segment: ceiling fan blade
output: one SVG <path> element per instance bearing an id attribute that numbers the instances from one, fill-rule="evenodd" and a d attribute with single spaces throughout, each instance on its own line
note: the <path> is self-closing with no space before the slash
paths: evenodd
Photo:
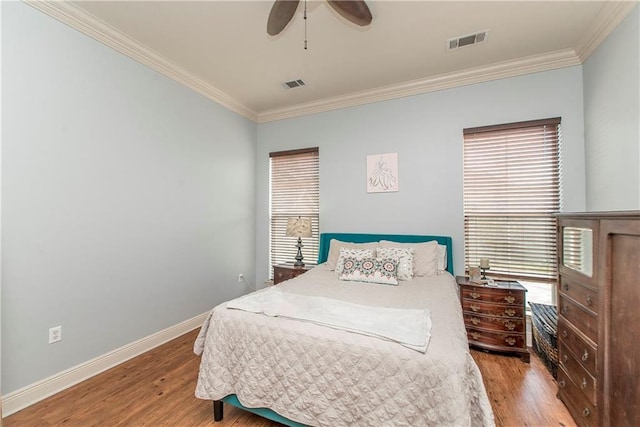
<path id="1" fill-rule="evenodd" d="M 343 17 L 353 23 L 360 26 L 366 26 L 370 24 L 372 20 L 372 15 L 365 1 L 363 0 L 346 1 L 332 0 L 327 0 L 330 6 Z"/>
<path id="2" fill-rule="evenodd" d="M 267 24 L 267 33 L 272 36 L 280 33 L 287 25 L 293 17 L 297 9 L 300 0 L 276 0 L 273 5 L 270 12 Z"/>

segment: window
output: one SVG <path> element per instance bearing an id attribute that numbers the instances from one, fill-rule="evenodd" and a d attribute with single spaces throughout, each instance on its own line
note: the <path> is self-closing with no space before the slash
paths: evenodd
<path id="1" fill-rule="evenodd" d="M 554 214 L 560 211 L 560 118 L 550 119 L 468 129 L 464 129 L 464 177 L 463 182 L 465 242 L 465 262 L 467 266 L 477 266 L 481 257 L 490 258 L 490 275 L 521 280 L 525 286 L 530 282 L 547 284 L 541 289 L 549 295 L 537 297 L 531 291 L 528 296 L 530 301 L 542 299 L 551 304 L 552 297 L 550 284 L 555 283 L 557 270 L 556 219 Z"/>
<path id="2" fill-rule="evenodd" d="M 310 218 L 312 223 L 312 237 L 302 239 L 303 245 L 302 252 L 305 264 L 312 264 L 317 261 L 319 240 L 319 151 L 317 147 L 306 149 L 294 150 L 270 153 L 270 265 L 295 262 L 297 238 L 291 237 L 286 237 L 286 231 L 288 218 L 300 216 Z M 270 266 L 269 271 L 269 277 L 273 278 L 273 272 Z"/>

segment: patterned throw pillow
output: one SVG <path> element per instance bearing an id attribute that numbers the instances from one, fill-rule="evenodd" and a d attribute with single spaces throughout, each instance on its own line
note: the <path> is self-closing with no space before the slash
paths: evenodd
<path id="1" fill-rule="evenodd" d="M 377 257 L 386 258 L 390 257 L 399 259 L 397 274 L 398 279 L 404 281 L 412 279 L 414 274 L 413 270 L 414 256 L 414 248 L 377 248 Z"/>
<path id="2" fill-rule="evenodd" d="M 349 281 L 355 281 L 393 285 L 398 285 L 397 274 L 398 259 L 390 257 L 384 258 L 378 258 L 368 257 L 364 258 L 344 257 L 344 267 L 339 279 Z"/>
<path id="3" fill-rule="evenodd" d="M 360 249 L 346 248 L 342 247 L 344 248 L 340 248 L 340 255 L 337 261 L 335 269 L 336 273 L 339 275 L 343 272 L 344 258 L 347 257 L 361 258 L 368 257 L 375 257 L 373 250 L 369 249 Z"/>
<path id="4" fill-rule="evenodd" d="M 378 242 L 360 243 L 352 243 L 340 241 L 336 239 L 330 239 L 330 248 L 328 254 L 326 263 L 325 268 L 329 270 L 335 270 L 340 253 L 340 248 L 361 249 L 366 249 L 375 250 L 378 245 Z"/>

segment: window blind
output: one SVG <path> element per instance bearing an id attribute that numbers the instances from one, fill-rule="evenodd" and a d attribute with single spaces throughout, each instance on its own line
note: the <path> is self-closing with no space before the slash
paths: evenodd
<path id="1" fill-rule="evenodd" d="M 302 252 L 305 264 L 313 264 L 317 261 L 319 241 L 319 149 L 313 148 L 270 153 L 270 259 L 269 278 L 273 276 L 271 265 L 295 262 L 295 257 L 297 253 L 297 237 L 286 237 L 287 219 L 294 217 L 306 217 L 311 218 L 312 228 L 312 238 L 302 238 Z"/>
<path id="2" fill-rule="evenodd" d="M 559 144 L 561 139 L 560 118 L 468 129 L 464 129 L 463 170 L 464 224 L 465 230 L 465 266 L 477 266 L 481 257 L 490 258 L 490 274 L 497 276 L 552 282 L 556 279 L 557 238 L 555 213 L 561 210 L 560 181 L 561 177 Z"/>

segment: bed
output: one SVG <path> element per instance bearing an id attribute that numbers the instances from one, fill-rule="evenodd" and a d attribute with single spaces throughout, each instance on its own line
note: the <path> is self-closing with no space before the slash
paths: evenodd
<path id="1" fill-rule="evenodd" d="M 214 420 L 222 420 L 224 402 L 290 426 L 365 426 L 406 425 L 491 426 L 495 424 L 480 372 L 469 352 L 453 270 L 451 237 L 441 236 L 394 235 L 325 233 L 320 236 L 318 266 L 293 279 L 215 307 L 204 322 L 194 346 L 194 352 L 202 356 L 195 395 L 199 398 L 213 401 Z M 440 266 L 436 274 L 398 282 L 397 286 L 338 279 L 338 274 L 329 267 L 335 262 L 334 241 L 362 244 L 369 242 L 395 242 L 410 246 L 436 240 L 440 253 L 446 253 L 446 266 Z M 281 313 L 277 315 L 250 309 L 256 301 L 268 299 L 269 295 L 287 298 L 286 310 L 309 312 L 356 309 L 356 319 L 371 318 L 394 330 L 387 335 L 377 330 L 354 333 L 351 323 L 346 328 Z M 403 329 L 403 321 L 389 321 L 397 313 L 400 320 L 406 312 L 420 317 L 414 329 L 427 329 L 425 347 L 413 342 L 414 337 L 394 336 L 395 329 Z M 306 301 L 321 302 L 326 309 L 306 308 Z"/>

